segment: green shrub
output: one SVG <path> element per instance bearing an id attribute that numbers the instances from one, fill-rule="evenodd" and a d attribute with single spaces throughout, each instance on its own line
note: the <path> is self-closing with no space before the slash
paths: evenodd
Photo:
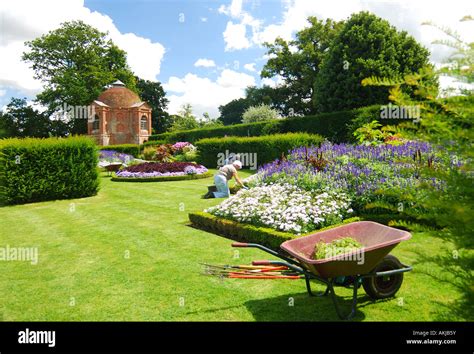
<path id="1" fill-rule="evenodd" d="M 16 204 L 49 200 L 88 197 L 96 194 L 99 186 L 98 171 L 98 150 L 94 141 L 86 137 L 69 137 L 71 138 L 25 139 L 6 139 L 0 141 L 0 204 Z"/>
<path id="2" fill-rule="evenodd" d="M 195 212 L 188 215 L 190 221 L 193 226 L 214 233 L 224 236 L 236 241 L 254 243 L 258 243 L 274 250 L 280 250 L 280 245 L 285 241 L 304 236 L 306 235 L 297 236 L 293 234 L 285 232 L 277 231 L 273 229 L 264 227 L 259 227 L 230 220 L 218 217 L 208 213 L 202 212 Z M 339 224 L 326 227 L 316 231 L 321 231 L 352 222 L 358 221 L 361 219 L 354 217 L 345 220 Z M 313 234 L 315 231 L 312 232 L 305 235 Z"/>
<path id="3" fill-rule="evenodd" d="M 137 144 L 122 144 L 118 145 L 114 145 L 100 146 L 100 150 L 113 150 L 122 153 L 128 154 L 133 156 L 137 159 L 140 154 L 140 146 Z"/>
<path id="4" fill-rule="evenodd" d="M 150 161 L 155 157 L 156 153 L 156 147 L 152 146 L 146 146 L 143 150 L 140 156 L 140 158 Z"/>
<path id="5" fill-rule="evenodd" d="M 307 146 L 318 145 L 325 139 L 318 135 L 312 135 L 304 133 L 289 133 L 287 134 L 278 134 L 266 136 L 254 137 L 239 137 L 213 138 L 203 139 L 196 142 L 199 153 L 198 161 L 205 166 L 214 167 L 222 164 L 227 151 L 228 154 L 233 153 L 241 155 L 241 159 L 244 166 L 256 167 L 251 165 L 249 158 L 256 156 L 255 164 L 259 166 L 281 157 L 282 153 L 286 154 L 291 149 L 301 146 Z"/>
<path id="6" fill-rule="evenodd" d="M 279 114 L 277 110 L 271 108 L 269 105 L 262 104 L 257 106 L 251 106 L 244 111 L 242 118 L 242 123 L 251 123 L 256 122 L 267 121 L 277 119 L 279 119 Z"/>
<path id="7" fill-rule="evenodd" d="M 370 123 L 375 120 L 383 126 L 390 125 L 397 125 L 402 121 L 399 119 L 381 119 L 381 105 L 372 105 L 355 110 L 356 113 L 354 117 L 347 125 L 347 134 L 346 140 L 347 142 L 356 143 L 357 141 L 356 137 L 353 134 L 355 131 L 365 125 Z"/>

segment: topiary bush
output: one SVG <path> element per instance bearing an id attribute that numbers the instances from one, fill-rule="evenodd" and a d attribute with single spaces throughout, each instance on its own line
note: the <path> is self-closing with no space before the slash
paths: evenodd
<path id="1" fill-rule="evenodd" d="M 228 158 L 231 153 L 240 154 L 241 160 L 245 167 L 255 168 L 263 164 L 274 160 L 281 157 L 282 154 L 286 154 L 291 149 L 301 146 L 317 146 L 323 142 L 324 138 L 318 135 L 312 135 L 305 133 L 290 133 L 286 134 L 278 134 L 266 136 L 254 137 L 241 137 L 211 138 L 199 140 L 196 144 L 199 152 L 198 157 L 198 161 L 202 164 L 210 167 L 223 165 L 224 156 Z M 255 166 L 250 165 L 254 162 Z"/>
<path id="2" fill-rule="evenodd" d="M 0 140 L 0 204 L 16 204 L 49 200 L 88 197 L 96 194 L 99 188 L 98 159 L 98 148 L 92 139 L 85 137 L 69 137 L 71 138 L 25 139 L 10 139 Z"/>

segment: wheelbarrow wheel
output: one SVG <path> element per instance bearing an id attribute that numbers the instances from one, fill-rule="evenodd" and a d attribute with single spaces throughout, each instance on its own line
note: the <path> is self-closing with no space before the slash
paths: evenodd
<path id="1" fill-rule="evenodd" d="M 385 299 L 394 296 L 401 286 L 403 281 L 403 273 L 399 273 L 388 276 L 372 277 L 364 278 L 362 284 L 365 291 L 372 299 Z M 404 267 L 397 258 L 391 255 L 388 255 L 374 268 L 373 272 L 378 272 L 394 270 L 402 268 Z"/>

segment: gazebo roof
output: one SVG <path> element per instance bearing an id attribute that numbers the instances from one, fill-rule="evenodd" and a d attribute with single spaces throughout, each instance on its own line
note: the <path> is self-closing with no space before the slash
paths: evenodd
<path id="1" fill-rule="evenodd" d="M 121 107 L 128 108 L 143 102 L 135 92 L 134 92 L 125 87 L 125 86 L 121 81 L 117 80 L 117 81 L 113 83 L 111 87 L 104 91 L 97 99 L 97 100 L 110 107 L 115 108 Z"/>

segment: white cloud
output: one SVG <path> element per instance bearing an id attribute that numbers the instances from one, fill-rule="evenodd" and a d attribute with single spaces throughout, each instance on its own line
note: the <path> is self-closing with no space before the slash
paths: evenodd
<path id="1" fill-rule="evenodd" d="M 201 22 L 207 22 L 208 20 L 208 18 L 206 17 L 202 17 L 200 18 Z"/>
<path id="2" fill-rule="evenodd" d="M 229 21 L 223 34 L 224 39 L 226 43 L 225 51 L 245 49 L 250 47 L 251 45 L 250 41 L 246 38 L 246 25 L 242 24 L 235 24 L 231 21 Z"/>
<path id="3" fill-rule="evenodd" d="M 243 4 L 242 0 L 233 0 L 230 5 L 226 6 L 225 5 L 221 5 L 218 10 L 219 13 L 235 18 L 239 17 L 242 13 L 242 4 Z"/>
<path id="4" fill-rule="evenodd" d="M 255 78 L 252 76 L 244 73 L 240 73 L 229 69 L 224 69 L 221 73 L 217 80 L 218 84 L 225 88 L 232 87 L 244 87 L 251 86 L 255 84 Z"/>
<path id="5" fill-rule="evenodd" d="M 262 23 L 261 21 L 255 18 L 247 12 L 243 10 L 243 0 L 233 0 L 229 6 L 221 5 L 218 10 L 219 13 L 226 15 L 236 21 L 236 23 L 229 21 L 223 34 L 224 40 L 226 43 L 225 51 L 233 50 L 237 50 L 249 48 L 252 44 L 252 40 L 257 34 Z M 250 27 L 251 38 L 247 38 L 247 27 Z"/>
<path id="6" fill-rule="evenodd" d="M 4 96 L 6 94 L 6 90 L 4 89 L 0 89 L 0 97 Z"/>
<path id="7" fill-rule="evenodd" d="M 179 111 L 181 106 L 186 103 L 190 103 L 193 107 L 193 111 L 198 116 L 202 116 L 203 112 L 207 112 L 213 117 L 219 116 L 218 106 L 225 104 L 234 99 L 244 97 L 245 88 L 250 85 L 255 85 L 255 80 L 253 76 L 228 69 L 224 69 L 220 74 L 216 81 L 212 81 L 208 78 L 200 77 L 191 73 L 186 74 L 183 78 L 171 77 L 167 82 L 163 84 L 164 88 L 167 92 L 167 96 L 170 101 L 168 108 L 169 114 L 175 114 Z"/>
<path id="8" fill-rule="evenodd" d="M 160 71 L 160 66 L 166 49 L 161 44 L 131 33 L 121 33 L 114 24 L 111 18 L 96 11 L 92 11 L 85 7 L 83 0 L 48 0 L 40 1 L 17 0 L 12 2 L 3 2 L 0 11 L 2 39 L 0 43 L 0 55 L 2 62 L 0 69 L 0 84 L 7 88 L 18 89 L 30 96 L 40 91 L 41 83 L 33 79 L 33 73 L 28 64 L 21 61 L 21 54 L 25 50 L 24 41 L 31 40 L 56 28 L 63 22 L 75 20 L 82 20 L 86 23 L 95 27 L 103 32 L 108 31 L 111 39 L 121 48 L 126 51 L 129 65 L 136 74 L 144 79 L 155 80 Z"/>
<path id="9" fill-rule="evenodd" d="M 270 23 L 264 26 L 262 21 L 254 18 L 242 9 L 241 1 L 233 0 L 230 6 L 222 6 L 219 12 L 233 18 L 236 23 L 234 26 L 250 26 L 252 35 L 239 28 L 239 42 L 247 45 L 231 46 L 234 49 L 244 49 L 261 45 L 265 42 L 272 42 L 278 36 L 288 40 L 294 37 L 295 33 L 308 25 L 307 16 L 315 16 L 320 19 L 331 18 L 337 20 L 347 19 L 351 14 L 363 11 L 369 11 L 387 20 L 400 30 L 405 30 L 432 52 L 431 60 L 438 63 L 450 53 L 449 49 L 440 45 L 432 45 L 431 41 L 444 37 L 440 31 L 430 26 L 422 26 L 421 23 L 429 20 L 441 25 L 457 30 L 465 40 L 473 41 L 469 37 L 474 31 L 474 25 L 472 21 L 459 23 L 459 19 L 465 15 L 473 13 L 472 0 L 452 0 L 448 6 L 445 2 L 438 2 L 427 0 L 414 1 L 410 0 L 387 1 L 369 0 L 321 0 L 317 1 L 299 0 L 289 0 L 284 2 L 285 7 L 279 22 L 275 23 Z M 231 45 L 226 40 L 226 48 Z"/>
<path id="10" fill-rule="evenodd" d="M 195 67 L 215 67 L 216 65 L 214 61 L 210 59 L 200 58 L 194 64 Z"/>
<path id="11" fill-rule="evenodd" d="M 257 64 L 254 63 L 248 63 L 244 65 L 244 68 L 249 71 L 254 72 L 256 71 L 255 65 Z"/>

